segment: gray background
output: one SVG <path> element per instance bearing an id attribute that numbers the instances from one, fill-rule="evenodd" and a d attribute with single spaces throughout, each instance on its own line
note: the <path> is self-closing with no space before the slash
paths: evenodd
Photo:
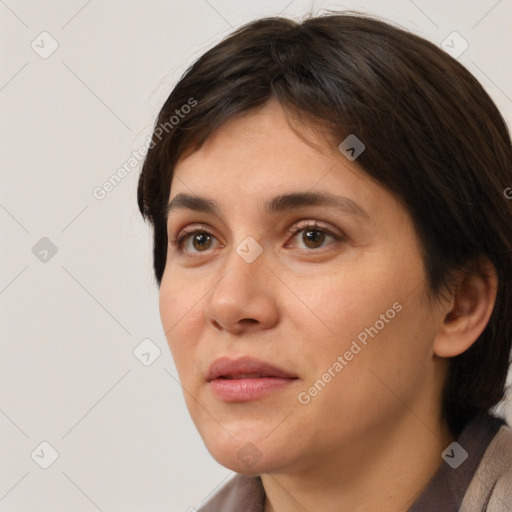
<path id="1" fill-rule="evenodd" d="M 512 74 L 510 64 L 512 0 L 450 1 L 417 0 L 328 2 L 293 0 L 266 1 L 232 0 L 148 1 L 52 0 L 40 1 L 0 0 L 1 67 L 0 72 L 1 134 L 1 164 L 0 218 L 2 238 L 0 276 L 1 331 L 0 374 L 0 511 L 191 511 L 232 473 L 210 458 L 187 413 L 181 391 L 160 324 L 157 288 L 152 277 L 150 232 L 139 216 L 135 198 L 139 165 L 128 167 L 132 172 L 100 201 L 92 192 L 110 178 L 146 140 L 158 111 L 177 79 L 193 60 L 239 25 L 260 16 L 279 14 L 297 18 L 311 11 L 348 8 L 381 15 L 440 45 L 455 30 L 470 44 L 459 60 L 475 75 L 495 101 L 510 126 L 512 118 Z M 141 349 L 143 362 L 134 355 L 134 349 L 147 338 Z M 501 414 L 512 417 L 511 403 L 502 408 Z M 52 449 L 41 442 L 49 443 L 59 455 L 52 464 Z"/>

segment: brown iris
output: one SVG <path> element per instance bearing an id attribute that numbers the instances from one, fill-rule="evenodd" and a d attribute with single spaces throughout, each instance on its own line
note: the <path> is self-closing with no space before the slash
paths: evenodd
<path id="1" fill-rule="evenodd" d="M 195 249 L 201 252 L 201 249 L 205 249 L 205 250 L 209 249 L 211 245 L 212 239 L 210 235 L 206 233 L 197 233 L 193 235 L 193 245 Z M 204 241 L 208 242 L 208 245 L 202 245 L 206 242 Z"/>
<path id="2" fill-rule="evenodd" d="M 304 232 L 302 237 L 306 246 L 310 248 L 317 248 L 317 244 L 321 245 L 325 239 L 325 233 L 318 230 L 308 230 Z M 313 244 L 314 245 L 310 245 L 310 243 Z"/>

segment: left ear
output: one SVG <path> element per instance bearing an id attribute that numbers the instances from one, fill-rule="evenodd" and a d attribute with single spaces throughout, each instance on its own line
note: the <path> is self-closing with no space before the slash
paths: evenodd
<path id="1" fill-rule="evenodd" d="M 459 355 L 468 349 L 478 338 L 484 330 L 491 316 L 495 304 L 498 285 L 496 269 L 489 259 L 482 257 L 476 261 L 471 272 L 460 272 L 453 296 L 447 305 L 444 319 L 437 333 L 434 343 L 434 353 L 440 357 L 451 357 Z"/>

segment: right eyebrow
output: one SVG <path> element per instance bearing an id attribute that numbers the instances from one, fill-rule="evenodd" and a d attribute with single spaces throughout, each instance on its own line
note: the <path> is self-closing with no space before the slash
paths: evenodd
<path id="1" fill-rule="evenodd" d="M 168 203 L 166 211 L 167 216 L 173 211 L 180 209 L 185 209 L 212 214 L 220 217 L 220 209 L 215 201 L 206 198 L 201 196 L 179 193 Z"/>

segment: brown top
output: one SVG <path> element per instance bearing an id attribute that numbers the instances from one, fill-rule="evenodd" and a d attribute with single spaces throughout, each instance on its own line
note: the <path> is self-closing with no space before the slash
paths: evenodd
<path id="1" fill-rule="evenodd" d="M 469 423 L 455 442 L 442 453 L 443 463 L 408 512 L 512 512 L 512 429 L 502 420 L 490 415 L 486 415 Z M 225 484 L 215 495 L 199 508 L 198 512 L 264 512 L 265 493 L 260 477 L 250 477 L 239 474 Z"/>

